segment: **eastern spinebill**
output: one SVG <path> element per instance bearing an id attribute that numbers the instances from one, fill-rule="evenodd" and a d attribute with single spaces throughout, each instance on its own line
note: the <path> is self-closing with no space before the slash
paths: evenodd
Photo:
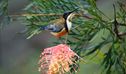
<path id="1" fill-rule="evenodd" d="M 56 36 L 58 38 L 67 34 L 68 34 L 72 26 L 72 21 L 71 23 L 73 16 L 74 18 L 75 14 L 74 11 L 78 9 L 76 9 L 74 10 L 69 12 L 65 12 L 61 18 L 54 20 L 48 25 L 46 26 L 42 26 L 41 25 L 40 30 L 49 30 L 50 31 L 52 35 Z"/>

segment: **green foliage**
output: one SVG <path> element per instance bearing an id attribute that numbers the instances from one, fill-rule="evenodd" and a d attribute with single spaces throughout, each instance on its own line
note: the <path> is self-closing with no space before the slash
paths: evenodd
<path id="1" fill-rule="evenodd" d="M 2 29 L 4 25 L 8 24 L 11 20 L 9 16 L 8 15 L 8 0 L 1 0 L 0 3 L 0 18 L 2 18 L 2 20 L 0 20 L 0 29 Z"/>
<path id="2" fill-rule="evenodd" d="M 91 55 L 96 52 L 99 51 L 100 51 L 100 53 L 104 54 L 104 57 L 102 57 L 103 61 L 101 64 L 102 67 L 104 67 L 103 69 L 106 74 L 111 74 L 115 73 L 120 74 L 125 74 L 126 72 L 126 35 L 125 37 L 126 28 L 124 28 L 124 30 L 118 28 L 121 27 L 121 26 L 126 27 L 126 12 L 120 2 L 118 3 L 120 11 L 116 12 L 116 8 L 115 6 L 115 11 L 112 12 L 115 14 L 115 18 L 111 19 L 104 14 L 98 9 L 96 4 L 94 0 L 85 0 L 87 1 L 81 0 L 39 0 L 32 0 L 31 3 L 24 9 L 26 10 L 30 13 L 41 14 L 48 14 L 53 13 L 58 14 L 62 14 L 66 11 L 69 11 L 79 8 L 78 12 L 77 12 L 78 14 L 82 12 L 84 16 L 88 14 L 90 18 L 91 19 L 87 19 L 84 17 L 83 16 L 75 18 L 73 21 L 73 28 L 69 34 L 67 44 L 71 46 L 72 48 L 79 56 L 84 57 Z M 28 24 L 29 30 L 29 32 L 28 33 L 32 35 L 28 38 L 30 38 L 34 35 L 41 32 L 41 31 L 38 30 L 38 26 L 44 25 L 48 25 L 48 22 L 59 17 L 60 16 L 26 16 L 26 20 L 28 21 L 29 25 Z M 84 12 L 89 12 L 85 14 Z M 64 40 L 64 37 L 61 38 Z M 95 54 L 97 55 L 99 52 Z M 105 49 L 103 48 L 106 47 Z M 114 6 L 113 9 L 114 10 Z M 117 21 L 116 19 L 117 17 Z"/>
<path id="3" fill-rule="evenodd" d="M 8 11 L 7 12 L 8 0 L 2 0 L 4 1 L 0 1 L 0 16 L 5 15 L 7 15 Z"/>

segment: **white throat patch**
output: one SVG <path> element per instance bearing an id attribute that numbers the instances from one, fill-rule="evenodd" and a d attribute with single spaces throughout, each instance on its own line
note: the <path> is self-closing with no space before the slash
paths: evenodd
<path id="1" fill-rule="evenodd" d="M 66 21 L 68 29 L 69 30 L 70 30 L 72 26 L 72 22 L 69 21 L 71 18 L 72 20 L 73 14 L 71 14 L 67 17 Z"/>

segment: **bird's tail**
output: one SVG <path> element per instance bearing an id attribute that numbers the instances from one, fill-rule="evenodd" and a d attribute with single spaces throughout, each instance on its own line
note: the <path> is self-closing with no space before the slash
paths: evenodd
<path id="1" fill-rule="evenodd" d="M 47 26 L 40 26 L 40 30 L 47 30 Z"/>

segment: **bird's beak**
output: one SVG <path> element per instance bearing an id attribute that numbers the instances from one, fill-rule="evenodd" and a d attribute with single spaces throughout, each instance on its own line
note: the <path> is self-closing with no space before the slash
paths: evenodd
<path id="1" fill-rule="evenodd" d="M 77 8 L 75 9 L 69 13 L 69 16 L 67 17 L 70 22 L 72 19 L 76 14 L 77 13 L 73 13 L 79 8 Z"/>
<path id="2" fill-rule="evenodd" d="M 79 9 L 77 8 L 72 11 L 70 12 L 72 13 L 76 11 L 77 10 Z"/>
<path id="3" fill-rule="evenodd" d="M 71 15 L 70 19 L 71 19 L 77 14 L 75 13 L 74 12 L 79 9 L 78 8 L 74 9 L 72 12 L 71 10 L 70 17 Z"/>

